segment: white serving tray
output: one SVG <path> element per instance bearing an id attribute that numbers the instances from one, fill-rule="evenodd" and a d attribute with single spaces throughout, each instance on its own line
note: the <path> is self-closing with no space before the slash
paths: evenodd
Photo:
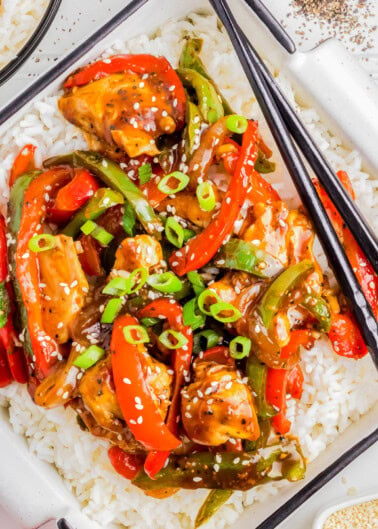
<path id="1" fill-rule="evenodd" d="M 29 453 L 24 440 L 12 432 L 11 428 L 3 414 L 0 418 L 0 504 L 7 505 L 9 509 L 26 529 L 31 529 L 52 517 L 64 516 L 76 529 L 99 529 L 98 525 L 80 515 L 76 501 L 53 470 Z M 85 54 L 77 60 L 79 52 L 74 52 L 37 81 L 37 86 L 33 85 L 12 104 L 0 111 L 0 123 L 5 116 L 9 119 L 0 127 L 0 133 L 11 126 L 29 108 L 33 101 L 56 91 L 68 73 L 98 56 L 117 38 L 132 38 L 143 32 L 151 32 L 160 26 L 169 18 L 177 18 L 197 9 L 209 9 L 209 4 L 204 0 L 151 0 L 115 29 L 115 21 L 110 21 L 100 35 L 96 34 L 79 47 Z M 309 467 L 306 479 L 283 490 L 267 502 L 254 505 L 244 513 L 234 529 L 272 529 L 347 464 L 377 439 L 376 426 L 378 422 L 378 405 L 358 422 L 350 427 L 322 454 Z M 287 59 L 275 41 L 239 0 L 231 0 L 230 3 L 243 28 L 260 53 L 277 68 L 286 67 L 303 99 L 313 102 L 314 93 L 308 83 L 300 83 L 300 70 L 292 61 Z M 317 89 L 317 104 L 327 117 L 330 127 L 336 130 L 343 124 L 345 141 L 354 137 L 353 116 L 346 119 L 345 107 L 337 106 L 339 87 L 336 83 L 333 88 L 336 92 L 331 95 Z M 378 140 L 378 97 L 361 98 L 361 94 L 366 90 L 366 78 L 364 84 L 356 87 L 354 92 L 348 95 L 354 109 L 360 108 L 365 117 L 365 124 L 376 144 Z M 367 166 L 378 168 L 378 160 L 372 161 L 367 150 Z M 364 133 L 363 128 L 358 128 L 360 135 Z M 371 108 L 376 108 L 377 112 L 371 114 Z M 308 95 L 306 86 L 313 93 Z"/>

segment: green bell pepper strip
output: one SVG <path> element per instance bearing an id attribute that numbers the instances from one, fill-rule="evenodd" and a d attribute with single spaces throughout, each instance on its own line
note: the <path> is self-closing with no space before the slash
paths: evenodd
<path id="1" fill-rule="evenodd" d="M 221 247 L 215 259 L 215 266 L 219 268 L 223 268 L 248 272 L 253 274 L 261 278 L 272 278 L 282 271 L 282 263 L 264 250 L 259 248 L 251 243 L 240 239 L 230 239 L 226 244 Z"/>
<path id="2" fill-rule="evenodd" d="M 68 236 L 75 237 L 79 234 L 81 227 L 89 220 L 93 221 L 103 214 L 108 209 L 118 204 L 122 204 L 124 200 L 121 194 L 108 188 L 101 188 L 96 191 L 91 199 L 87 203 L 72 219 L 63 230 L 63 234 Z"/>
<path id="3" fill-rule="evenodd" d="M 273 319 L 281 307 L 290 291 L 294 288 L 299 285 L 303 278 L 309 274 L 314 269 L 314 265 L 312 261 L 306 259 L 298 263 L 289 267 L 276 278 L 270 285 L 262 298 L 257 310 L 261 316 L 264 326 L 269 329 Z"/>
<path id="4" fill-rule="evenodd" d="M 185 153 L 188 159 L 192 156 L 193 152 L 195 149 L 196 143 L 198 144 L 200 136 L 199 132 L 201 128 L 202 120 L 201 114 L 199 110 L 197 105 L 187 99 L 187 125 L 185 135 Z"/>
<path id="5" fill-rule="evenodd" d="M 270 418 L 276 415 L 277 411 L 266 401 L 266 382 L 268 369 L 266 365 L 262 363 L 252 354 L 248 359 L 246 365 L 246 374 L 248 378 L 248 383 L 254 394 L 257 407 L 257 413 L 259 417 Z"/>
<path id="6" fill-rule="evenodd" d="M 211 490 L 200 508 L 196 517 L 194 527 L 196 529 L 201 526 L 209 520 L 222 506 L 232 495 L 234 491 L 225 489 L 227 490 Z"/>
<path id="7" fill-rule="evenodd" d="M 223 107 L 216 90 L 212 83 L 196 71 L 191 69 L 179 68 L 177 72 L 185 87 L 193 88 L 196 93 L 198 101 L 198 106 L 202 116 L 205 121 L 212 124 L 219 120 L 224 114 Z"/>
<path id="8" fill-rule="evenodd" d="M 23 302 L 20 286 L 15 273 L 16 267 L 15 255 L 17 244 L 17 235 L 20 227 L 24 200 L 24 195 L 31 182 L 42 172 L 40 171 L 32 171 L 19 176 L 15 181 L 10 191 L 8 211 L 9 218 L 8 229 L 11 235 L 11 242 L 8 248 L 9 259 L 11 275 L 11 280 L 13 288 L 16 307 L 20 317 L 14 319 L 17 332 L 21 333 L 24 328 L 24 340 L 23 345 L 25 350 L 28 355 L 33 356 L 33 351 L 28 326 L 28 320 L 26 308 Z"/>
<path id="9" fill-rule="evenodd" d="M 331 330 L 332 319 L 331 312 L 328 303 L 320 296 L 314 293 L 310 293 L 305 295 L 298 303 L 307 310 L 312 316 L 318 320 L 318 324 L 319 330 L 327 333 Z"/>
<path id="10" fill-rule="evenodd" d="M 198 38 L 189 38 L 183 48 L 179 62 L 179 67 L 183 69 L 191 69 L 196 71 L 213 84 L 216 91 L 221 98 L 225 116 L 234 113 L 226 99 L 222 95 L 213 79 L 209 75 L 199 55 L 202 49 L 203 40 Z"/>
<path id="11" fill-rule="evenodd" d="M 44 166 L 49 167 L 56 165 L 66 165 L 82 167 L 87 169 L 101 180 L 107 185 L 123 195 L 126 199 L 134 208 L 137 216 L 147 233 L 154 235 L 159 239 L 161 238 L 162 224 L 160 219 L 140 189 L 132 182 L 121 168 L 117 164 L 95 152 L 91 151 L 75 151 L 73 153 L 59 157 L 50 158 L 44 162 Z"/>
<path id="12" fill-rule="evenodd" d="M 274 172 L 276 168 L 276 164 L 273 162 L 267 159 L 264 154 L 260 149 L 259 152 L 254 168 L 260 174 L 268 174 Z"/>
<path id="13" fill-rule="evenodd" d="M 305 461 L 298 445 L 293 440 L 282 440 L 281 443 L 252 452 L 245 452 L 238 454 L 237 462 L 235 462 L 235 453 L 229 452 L 218 453 L 206 452 L 200 452 L 185 456 L 170 455 L 168 464 L 155 475 L 155 479 L 151 479 L 142 469 L 131 482 L 142 490 L 155 490 L 167 488 L 173 488 L 194 489 L 203 488 L 227 490 L 248 490 L 257 485 L 272 481 L 287 479 L 291 481 L 297 481 L 304 478 L 305 472 Z M 274 464 L 274 475 L 270 474 Z"/>

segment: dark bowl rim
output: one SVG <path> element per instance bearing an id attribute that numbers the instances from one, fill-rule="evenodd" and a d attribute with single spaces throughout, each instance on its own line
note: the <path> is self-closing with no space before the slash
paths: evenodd
<path id="1" fill-rule="evenodd" d="M 46 33 L 53 21 L 61 4 L 61 0 L 50 0 L 44 14 L 33 33 L 19 51 L 14 59 L 13 59 L 0 70 L 0 86 L 11 77 L 22 66 L 38 45 Z"/>

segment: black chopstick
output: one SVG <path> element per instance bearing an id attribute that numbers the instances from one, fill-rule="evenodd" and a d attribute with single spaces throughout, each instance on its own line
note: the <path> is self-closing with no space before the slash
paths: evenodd
<path id="1" fill-rule="evenodd" d="M 364 218 L 359 209 L 349 195 L 302 123 L 276 83 L 274 79 L 254 48 L 239 27 L 242 36 L 248 44 L 256 62 L 258 62 L 262 73 L 289 131 L 305 156 L 317 177 L 341 215 L 378 275 L 378 241 L 374 233 Z M 245 0 L 249 6 L 257 1 L 260 5 L 260 0 Z M 266 25 L 276 37 L 269 25 Z M 283 34 L 286 31 L 281 27 Z"/>
<path id="2" fill-rule="evenodd" d="M 368 349 L 377 367 L 378 367 L 378 325 L 371 308 L 364 295 L 332 225 L 320 200 L 316 190 L 297 150 L 260 70 L 259 65 L 254 58 L 246 42 L 241 35 L 236 22 L 225 0 L 209 0 L 225 27 L 231 39 L 233 45 L 260 106 L 303 203 L 309 212 L 323 247 L 333 269 L 346 295 L 353 304 L 353 310 Z"/>
<path id="3" fill-rule="evenodd" d="M 268 8 L 264 4 L 261 0 L 245 0 L 245 1 L 258 17 L 266 26 L 270 31 L 279 43 L 285 48 L 287 52 L 291 54 L 295 53 L 296 49 L 296 45 L 289 35 Z"/>

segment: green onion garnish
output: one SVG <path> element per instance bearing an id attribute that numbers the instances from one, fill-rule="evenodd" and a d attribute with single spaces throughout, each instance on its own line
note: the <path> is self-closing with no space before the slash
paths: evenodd
<path id="1" fill-rule="evenodd" d="M 147 281 L 150 286 L 156 290 L 165 293 L 170 293 L 179 292 L 183 287 L 182 283 L 178 277 L 173 273 L 173 272 L 169 271 L 164 273 L 158 274 L 154 274 L 149 277 Z"/>
<path id="2" fill-rule="evenodd" d="M 202 277 L 198 272 L 194 271 L 190 271 L 187 273 L 187 277 L 191 284 L 196 295 L 199 296 L 206 288 L 205 282 L 204 281 Z"/>
<path id="3" fill-rule="evenodd" d="M 141 289 L 147 281 L 148 277 L 148 273 L 147 269 L 143 268 L 136 268 L 126 279 L 126 290 L 125 294 L 131 294 L 135 293 Z"/>
<path id="4" fill-rule="evenodd" d="M 152 174 L 152 168 L 150 163 L 145 163 L 138 168 L 139 184 L 142 185 L 147 183 L 151 180 Z"/>
<path id="5" fill-rule="evenodd" d="M 123 223 L 123 227 L 126 233 L 132 237 L 135 234 L 136 216 L 135 210 L 131 204 L 127 202 L 124 206 Z"/>
<path id="6" fill-rule="evenodd" d="M 179 192 L 183 190 L 187 186 L 189 182 L 189 176 L 179 171 L 176 171 L 164 176 L 160 181 L 157 186 L 160 191 L 168 195 L 174 194 Z M 170 180 L 174 180 L 178 181 L 176 187 L 171 187 L 169 184 Z"/>
<path id="7" fill-rule="evenodd" d="M 183 310 L 183 319 L 184 325 L 189 326 L 194 330 L 195 330 L 203 326 L 206 320 L 206 316 L 201 312 L 200 312 L 198 308 L 197 299 L 193 298 L 184 305 Z"/>
<path id="8" fill-rule="evenodd" d="M 30 250 L 37 253 L 49 250 L 55 247 L 55 237 L 50 234 L 42 234 L 38 235 L 34 235 L 29 241 L 28 246 Z"/>
<path id="9" fill-rule="evenodd" d="M 197 186 L 196 193 L 199 204 L 201 209 L 205 211 L 212 211 L 215 207 L 216 203 L 216 199 L 213 185 L 209 182 L 206 181 L 201 183 Z"/>
<path id="10" fill-rule="evenodd" d="M 229 130 L 234 133 L 241 134 L 243 134 L 246 130 L 248 126 L 248 121 L 244 116 L 236 115 L 231 115 L 227 118 L 226 122 L 226 125 Z"/>
<path id="11" fill-rule="evenodd" d="M 184 228 L 184 243 L 185 243 L 190 239 L 196 235 L 196 234 L 193 230 L 186 228 Z"/>
<path id="12" fill-rule="evenodd" d="M 123 301 L 121 298 L 114 298 L 110 300 L 109 300 L 105 308 L 101 318 L 101 323 L 108 324 L 113 323 L 115 319 L 120 311 L 122 307 Z"/>
<path id="13" fill-rule="evenodd" d="M 106 246 L 113 240 L 114 236 L 108 232 L 103 228 L 99 226 L 94 222 L 89 220 L 83 224 L 80 229 L 86 235 L 90 235 L 104 246 Z"/>
<path id="14" fill-rule="evenodd" d="M 249 338 L 242 336 L 236 336 L 230 343 L 229 348 L 231 357 L 235 359 L 240 360 L 246 357 L 248 357 L 251 349 L 251 341 Z"/>
<path id="15" fill-rule="evenodd" d="M 178 248 L 182 247 L 184 243 L 184 229 L 173 217 L 169 217 L 166 222 L 165 227 L 165 234 L 168 241 L 172 244 Z"/>
<path id="16" fill-rule="evenodd" d="M 135 345 L 149 342 L 149 336 L 146 330 L 143 326 L 139 325 L 128 325 L 123 328 L 123 332 L 125 340 L 129 343 Z"/>
<path id="17" fill-rule="evenodd" d="M 210 329 L 206 329 L 194 335 L 193 340 L 194 342 L 193 347 L 193 351 L 198 354 L 201 350 L 205 351 L 217 345 L 218 345 L 220 337 L 214 330 Z M 205 341 L 204 347 L 202 347 L 202 342 Z"/>
<path id="18" fill-rule="evenodd" d="M 202 292 L 201 293 L 198 298 L 198 305 L 200 309 L 204 314 L 208 315 L 212 315 L 210 311 L 211 306 L 212 304 L 216 304 L 221 301 L 219 297 L 216 292 L 210 289 L 207 289 Z M 210 305 L 209 308 L 206 308 L 207 305 Z"/>
<path id="19" fill-rule="evenodd" d="M 81 354 L 77 357 L 73 363 L 73 365 L 83 369 L 87 369 L 91 367 L 97 363 L 105 354 L 105 350 L 95 345 L 91 345 Z"/>
<path id="20" fill-rule="evenodd" d="M 126 294 L 128 284 L 127 279 L 129 278 L 121 277 L 116 277 L 113 279 L 103 288 L 102 293 L 114 296 L 122 296 Z"/>
<path id="21" fill-rule="evenodd" d="M 188 339 L 180 332 L 172 329 L 167 329 L 160 334 L 159 340 L 162 344 L 169 349 L 177 349 L 183 347 L 188 343 Z"/>
<path id="22" fill-rule="evenodd" d="M 145 317 L 140 320 L 143 326 L 146 327 L 151 327 L 155 325 L 161 321 L 159 318 L 149 317 Z"/>
<path id="23" fill-rule="evenodd" d="M 217 302 L 217 303 L 210 305 L 210 313 L 213 318 L 223 323 L 230 323 L 239 320 L 242 316 L 239 310 L 235 308 L 232 304 L 224 302 Z"/>

